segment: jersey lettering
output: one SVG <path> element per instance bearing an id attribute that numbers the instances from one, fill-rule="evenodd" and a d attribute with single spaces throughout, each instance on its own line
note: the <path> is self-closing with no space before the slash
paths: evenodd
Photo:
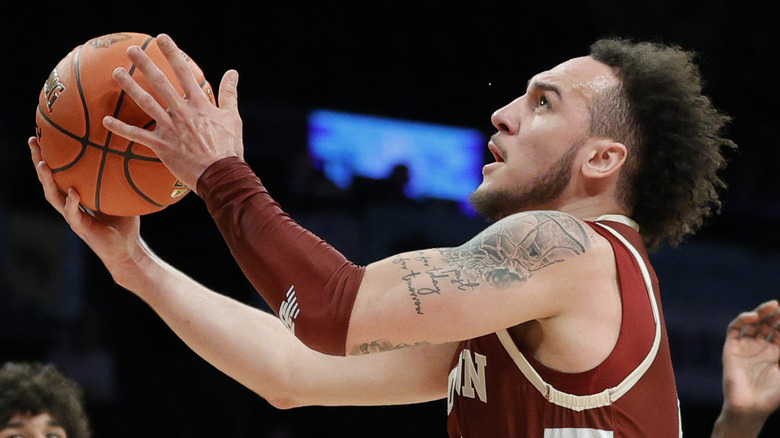
<path id="1" fill-rule="evenodd" d="M 454 405 L 454 398 L 456 394 L 465 397 L 472 398 L 478 398 L 482 403 L 487 403 L 487 388 L 486 375 L 487 357 L 476 352 L 472 358 L 471 350 L 463 349 L 460 354 L 457 366 L 451 370 L 448 379 L 448 397 L 447 410 L 448 416 Z"/>

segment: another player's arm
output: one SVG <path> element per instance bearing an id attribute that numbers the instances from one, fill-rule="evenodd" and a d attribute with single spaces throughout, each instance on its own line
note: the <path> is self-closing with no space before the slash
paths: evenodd
<path id="1" fill-rule="evenodd" d="M 347 335 L 347 351 L 352 354 L 389 350 L 416 344 L 448 342 L 475 337 L 530 320 L 555 316 L 577 301 L 577 295 L 592 276 L 598 275 L 596 252 L 604 249 L 597 235 L 584 223 L 568 214 L 551 211 L 538 211 L 513 215 L 496 223 L 460 247 L 424 250 L 396 255 L 368 266 L 354 305 Z"/>
<path id="2" fill-rule="evenodd" d="M 721 413 L 714 426 L 712 438 L 725 438 L 730 437 L 749 438 L 758 436 L 766 420 L 780 405 L 780 367 L 777 362 L 780 358 L 780 334 L 778 330 L 780 323 L 780 312 L 777 300 L 772 300 L 762 304 L 752 311 L 742 313 L 730 323 L 723 349 L 723 381 L 724 401 Z"/>

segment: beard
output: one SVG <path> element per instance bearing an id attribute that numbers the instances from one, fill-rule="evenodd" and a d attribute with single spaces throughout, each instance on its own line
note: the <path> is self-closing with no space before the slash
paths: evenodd
<path id="1" fill-rule="evenodd" d="M 526 190 L 520 191 L 514 191 L 509 189 L 487 190 L 475 190 L 469 197 L 469 201 L 476 212 L 488 219 L 496 221 L 515 213 L 539 208 L 558 197 L 568 185 L 571 179 L 571 170 L 576 154 L 583 142 L 576 142 L 557 160 L 544 172 L 533 179 Z"/>

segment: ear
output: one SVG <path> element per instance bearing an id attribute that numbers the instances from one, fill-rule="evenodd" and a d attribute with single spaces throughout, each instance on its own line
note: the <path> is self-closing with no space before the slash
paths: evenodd
<path id="1" fill-rule="evenodd" d="M 597 138 L 590 141 L 587 150 L 586 160 L 583 162 L 581 170 L 583 175 L 587 178 L 598 179 L 602 179 L 617 175 L 625 163 L 628 152 L 626 146 L 621 143 L 605 138 Z"/>

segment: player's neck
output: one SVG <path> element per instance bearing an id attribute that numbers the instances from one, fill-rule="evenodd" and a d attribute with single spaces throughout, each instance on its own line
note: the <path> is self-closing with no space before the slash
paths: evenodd
<path id="1" fill-rule="evenodd" d="M 630 217 L 631 212 L 619 205 L 613 197 L 605 194 L 595 196 L 579 197 L 568 197 L 560 199 L 556 202 L 538 206 L 537 210 L 552 210 L 564 212 L 583 220 L 594 220 L 602 215 L 613 214 L 624 215 Z"/>

